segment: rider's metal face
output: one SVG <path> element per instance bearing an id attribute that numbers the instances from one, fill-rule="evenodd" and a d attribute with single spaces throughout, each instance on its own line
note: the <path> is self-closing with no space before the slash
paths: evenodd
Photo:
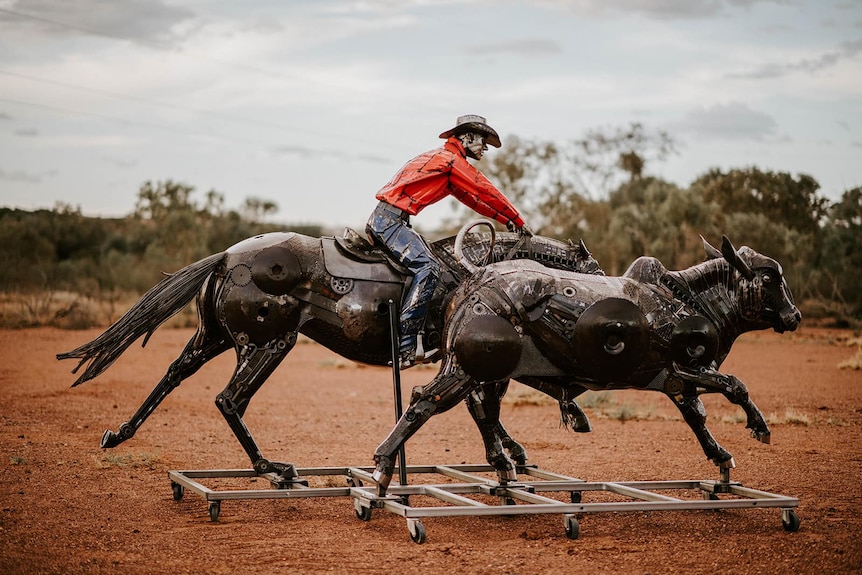
<path id="1" fill-rule="evenodd" d="M 481 159 L 487 149 L 486 136 L 482 134 L 474 132 L 467 132 L 460 137 L 468 156 L 478 160 Z"/>

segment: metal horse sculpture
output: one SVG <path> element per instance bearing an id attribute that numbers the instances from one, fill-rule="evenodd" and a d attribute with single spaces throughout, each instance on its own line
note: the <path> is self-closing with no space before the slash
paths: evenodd
<path id="1" fill-rule="evenodd" d="M 801 319 L 778 262 L 744 246 L 737 251 L 725 236 L 720 252 L 703 240 L 708 260 L 683 271 L 668 271 L 656 258 L 638 258 L 621 277 L 607 277 L 552 270 L 529 261 L 496 263 L 480 269 L 465 262 L 476 273 L 455 292 L 446 311 L 445 349 L 439 373 L 427 386 L 414 388 L 412 400 L 394 429 L 376 450 L 374 475 L 380 496 L 385 494 L 392 475 L 396 450 L 433 415 L 447 410 L 466 397 L 484 441 L 488 462 L 496 469 L 501 483 L 517 479 L 515 463 L 524 464 L 523 459 L 510 452 L 515 462 L 505 453 L 505 438 L 499 434 L 499 382 L 513 378 L 559 399 L 564 422 L 576 431 L 590 431 L 589 421 L 573 399 L 587 390 L 636 388 L 664 392 L 675 404 L 698 439 L 707 457 L 726 472 L 735 465 L 731 454 L 719 445 L 706 427 L 706 412 L 699 396 L 705 393 L 720 393 L 744 410 L 753 438 L 769 444 L 770 429 L 739 378 L 718 372 L 736 337 L 747 331 L 771 328 L 778 332 L 795 331 Z"/>
<path id="2" fill-rule="evenodd" d="M 100 442 L 103 448 L 115 447 L 132 436 L 167 395 L 210 360 L 232 347 L 237 353 L 236 369 L 225 389 L 217 397 L 215 402 L 259 474 L 275 473 L 287 482 L 296 476 L 293 464 L 272 462 L 264 457 L 242 419 L 251 399 L 292 348 L 301 332 L 346 358 L 373 365 L 387 365 L 390 360 L 388 301 L 398 302 L 411 275 L 386 259 L 382 252 L 350 229 L 342 237 L 313 238 L 295 233 L 271 233 L 250 238 L 171 274 L 146 293 L 129 311 L 96 339 L 74 350 L 57 355 L 58 359 L 79 358 L 75 373 L 86 364 L 74 387 L 101 374 L 135 341 L 146 334 L 142 345 L 162 323 L 177 313 L 196 297 L 199 320 L 197 331 L 131 419 L 120 426 L 117 432 L 105 431 Z M 573 244 L 542 237 L 529 237 L 508 233 L 495 238 L 493 234 L 473 234 L 463 250 L 474 258 L 484 255 L 492 261 L 509 258 L 528 258 L 555 267 L 591 273 L 603 273 L 582 242 Z M 430 245 L 442 264 L 442 279 L 432 302 L 424 337 L 427 347 L 440 346 L 443 303 L 465 277 L 465 269 L 454 256 L 453 237 Z M 524 451 L 501 427 L 497 431 L 516 454 Z"/>

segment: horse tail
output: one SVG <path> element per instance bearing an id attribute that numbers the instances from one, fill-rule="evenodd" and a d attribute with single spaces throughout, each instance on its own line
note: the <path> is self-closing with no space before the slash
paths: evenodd
<path id="1" fill-rule="evenodd" d="M 206 280 L 223 262 L 224 251 L 210 256 L 170 274 L 154 286 L 131 308 L 119 319 L 97 338 L 73 350 L 56 355 L 59 360 L 76 358 L 81 360 L 71 373 L 76 373 L 86 364 L 84 371 L 73 384 L 73 387 L 96 377 L 106 370 L 131 344 L 145 334 L 142 347 L 146 345 L 151 335 L 159 326 L 182 310 L 195 296 Z"/>

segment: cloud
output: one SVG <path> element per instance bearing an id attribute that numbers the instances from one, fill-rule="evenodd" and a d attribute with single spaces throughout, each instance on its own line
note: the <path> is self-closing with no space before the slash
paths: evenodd
<path id="1" fill-rule="evenodd" d="M 25 137 L 39 137 L 39 131 L 34 128 L 23 128 L 14 131 L 16 136 Z"/>
<path id="2" fill-rule="evenodd" d="M 628 14 L 636 13 L 647 17 L 661 20 L 694 19 L 710 18 L 724 13 L 730 8 L 740 7 L 747 8 L 759 3 L 786 3 L 781 0 L 542 0 L 543 4 L 570 9 L 585 15 L 598 16 L 621 13 Z"/>
<path id="3" fill-rule="evenodd" d="M 12 120 L 12 116 L 4 112 L 0 112 L 0 120 Z"/>
<path id="4" fill-rule="evenodd" d="M 708 107 L 699 107 L 688 112 L 684 117 L 674 128 L 701 138 L 724 140 L 752 140 L 761 141 L 768 137 L 775 136 L 777 127 L 776 121 L 768 114 L 751 109 L 748 105 L 740 102 L 732 102 L 727 104 L 718 104 Z"/>
<path id="5" fill-rule="evenodd" d="M 175 44 L 178 40 L 173 31 L 174 27 L 193 18 L 195 14 L 187 9 L 167 4 L 160 0 L 124 0 L 120 2 L 112 0 L 76 0 L 72 2 L 64 0 L 19 0 L 10 8 L 0 9 L 0 21 L 20 25 L 26 25 L 48 35 L 79 33 L 100 35 L 147 43 Z"/>
<path id="6" fill-rule="evenodd" d="M 768 63 L 752 71 L 729 75 L 729 77 L 740 78 L 766 79 L 780 77 L 793 72 L 815 73 L 833 66 L 842 60 L 853 58 L 862 52 L 862 39 L 840 43 L 836 49 L 814 58 L 804 59 L 789 63 Z"/>
<path id="7" fill-rule="evenodd" d="M 132 160 L 115 157 L 106 156 L 102 156 L 100 160 L 106 164 L 119 168 L 124 169 L 128 169 L 138 166 L 138 160 Z"/>
<path id="8" fill-rule="evenodd" d="M 45 176 L 52 176 L 56 175 L 56 170 L 51 170 L 46 172 L 40 173 L 27 172 L 22 170 L 17 170 L 8 172 L 0 168 L 0 181 L 31 183 L 41 183 Z"/>
<path id="9" fill-rule="evenodd" d="M 390 159 L 372 154 L 351 154 L 340 150 L 328 149 L 316 149 L 306 146 L 284 145 L 271 148 L 277 154 L 295 156 L 305 160 L 316 159 L 330 159 L 346 161 L 356 161 L 372 163 L 386 164 L 390 163 Z"/>
<path id="10" fill-rule="evenodd" d="M 462 47 L 462 51 L 469 54 L 476 55 L 511 54 L 522 56 L 531 57 L 549 55 L 554 55 L 562 53 L 562 49 L 559 43 L 549 40 L 535 38 L 533 39 L 522 39 L 481 44 L 469 45 Z"/>

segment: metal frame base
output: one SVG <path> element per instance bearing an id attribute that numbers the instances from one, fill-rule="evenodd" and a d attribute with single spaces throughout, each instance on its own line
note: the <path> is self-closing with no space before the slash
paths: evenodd
<path id="1" fill-rule="evenodd" d="M 591 482 L 543 470 L 535 466 L 518 466 L 518 475 L 526 479 L 505 485 L 476 473 L 497 474 L 490 465 L 454 465 L 406 466 L 408 475 L 436 475 L 444 478 L 444 482 L 423 482 L 406 485 L 393 484 L 384 497 L 376 496 L 376 484 L 372 478 L 373 467 L 358 466 L 344 467 L 296 468 L 299 478 L 288 483 L 274 474 L 257 475 L 256 471 L 247 469 L 168 471 L 175 501 L 182 499 L 185 489 L 190 489 L 208 501 L 210 521 L 218 521 L 222 501 L 231 500 L 312 498 L 317 497 L 351 497 L 357 518 L 370 521 L 373 509 L 382 509 L 406 518 L 411 539 L 419 544 L 425 542 L 426 530 L 420 519 L 430 517 L 523 515 L 553 513 L 562 515 L 566 534 L 571 540 L 579 537 L 578 515 L 588 513 L 699 510 L 754 508 L 780 508 L 783 529 L 794 532 L 799 529 L 800 520 L 794 510 L 799 504 L 798 499 L 745 487 L 729 480 L 729 472 L 723 471 L 721 480 Z M 273 489 L 214 490 L 196 480 L 226 478 L 259 478 L 268 479 Z M 341 476 L 346 478 L 346 487 L 309 487 L 307 478 Z M 588 503 L 583 501 L 586 492 L 609 492 L 630 500 Z M 441 504 L 433 506 L 411 506 L 410 497 L 429 497 Z M 701 498 L 677 498 L 659 492 L 668 490 L 692 491 Z M 569 502 L 546 496 L 561 493 Z M 499 504 L 486 503 L 488 496 L 496 498 Z"/>

